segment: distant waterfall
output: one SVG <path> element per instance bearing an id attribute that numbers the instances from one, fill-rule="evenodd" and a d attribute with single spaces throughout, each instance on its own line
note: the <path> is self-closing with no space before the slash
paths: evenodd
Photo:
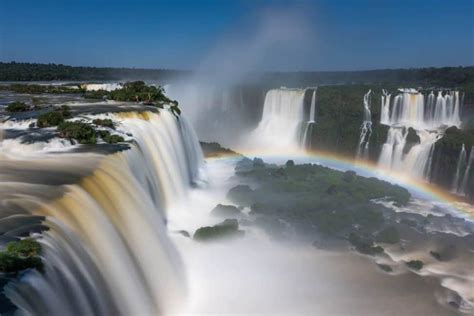
<path id="1" fill-rule="evenodd" d="M 389 94 L 386 90 L 382 90 L 381 105 L 381 124 L 388 125 L 389 125 L 390 119 L 390 102 L 391 94 Z"/>
<path id="2" fill-rule="evenodd" d="M 474 146 L 473 146 L 470 151 L 469 158 L 467 162 L 467 165 L 463 176 L 459 193 L 463 195 L 466 195 L 467 191 L 467 188 L 471 171 L 472 165 L 474 161 Z"/>
<path id="3" fill-rule="evenodd" d="M 306 89 L 293 89 L 281 88 L 268 91 L 266 95 L 263 110 L 262 118 L 259 124 L 250 137 L 255 145 L 274 148 L 298 148 L 298 139 L 299 129 L 304 119 L 304 98 Z"/>
<path id="4" fill-rule="evenodd" d="M 312 137 L 313 127 L 316 122 L 316 93 L 317 89 L 316 88 L 313 92 L 311 100 L 310 111 L 308 120 L 306 123 L 305 129 L 303 134 L 302 143 L 302 147 L 311 149 L 312 145 Z"/>
<path id="5" fill-rule="evenodd" d="M 465 145 L 463 144 L 459 155 L 456 169 L 456 173 L 453 182 L 452 187 L 452 191 L 456 193 L 460 193 L 461 191 L 461 185 L 460 181 L 461 173 L 466 164 L 466 154 Z"/>
<path id="6" fill-rule="evenodd" d="M 367 159 L 368 157 L 370 137 L 372 132 L 372 128 L 371 107 L 370 109 L 371 103 L 371 95 L 372 91 L 370 89 L 364 96 L 363 104 L 364 108 L 363 121 L 361 127 L 361 131 L 359 139 L 359 143 L 357 153 L 357 159 Z"/>
<path id="7" fill-rule="evenodd" d="M 458 91 L 438 92 L 437 97 L 432 91 L 428 96 L 426 102 L 423 94 L 413 89 L 400 89 L 400 93 L 391 100 L 391 95 L 383 91 L 381 110 L 381 123 L 390 126 L 386 141 L 382 148 L 378 163 L 381 168 L 402 172 L 418 178 L 427 178 L 429 171 L 435 142 L 442 137 L 445 129 L 450 126 L 461 126 L 460 111 L 461 103 Z M 409 135 L 409 128 L 413 128 L 419 141 L 415 143 L 406 142 Z"/>
<path id="8" fill-rule="evenodd" d="M 119 123 L 119 128 L 131 133 L 135 140 L 130 149 L 110 155 L 66 153 L 13 160 L 0 156 L 3 167 L 0 171 L 0 197 L 8 204 L 0 205 L 1 211 L 22 210 L 47 217 L 44 224 L 49 227 L 41 239 L 45 268 L 43 273 L 32 271 L 17 281 L 11 282 L 5 289 L 6 294 L 25 314 L 59 315 L 153 315 L 171 312 L 179 305 L 184 294 L 180 259 L 167 236 L 165 212 L 168 206 L 180 200 L 191 183 L 199 183 L 203 164 L 198 142 L 182 117 L 177 119 L 165 109 L 160 114 L 131 112 L 112 114 Z M 38 184 L 38 178 L 47 176 L 43 181 L 49 185 Z M 81 181 L 58 183 L 76 178 Z"/>

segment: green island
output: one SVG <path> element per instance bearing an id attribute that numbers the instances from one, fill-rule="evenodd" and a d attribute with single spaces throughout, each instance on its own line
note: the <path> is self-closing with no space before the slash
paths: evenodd
<path id="1" fill-rule="evenodd" d="M 16 273 L 26 269 L 36 269 L 41 270 L 43 265 L 40 257 L 41 251 L 41 246 L 37 241 L 31 238 L 26 238 L 17 241 L 13 241 L 8 243 L 3 251 L 0 252 L 0 272 L 5 273 Z"/>
<path id="2" fill-rule="evenodd" d="M 319 235 L 325 238 L 335 238 L 347 240 L 357 251 L 365 254 L 374 255 L 383 252 L 383 248 L 377 244 L 395 244 L 399 242 L 400 238 L 398 230 L 384 215 L 384 207 L 371 201 L 382 198 L 391 201 L 398 205 L 407 205 L 411 196 L 406 189 L 375 178 L 368 178 L 357 175 L 354 171 L 342 172 L 314 164 L 306 164 L 298 165 L 289 160 L 284 167 L 266 164 L 259 158 L 252 160 L 244 157 L 236 166 L 236 176 L 242 183 L 230 189 L 227 195 L 228 199 L 238 206 L 250 207 L 250 213 L 263 228 L 272 235 L 285 234 L 285 226 L 290 226 L 301 232 L 306 232 L 310 235 Z"/>

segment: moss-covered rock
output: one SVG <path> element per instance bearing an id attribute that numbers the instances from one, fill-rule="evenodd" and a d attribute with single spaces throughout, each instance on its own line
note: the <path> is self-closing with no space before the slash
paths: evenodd
<path id="1" fill-rule="evenodd" d="M 212 226 L 208 226 L 197 229 L 193 236 L 194 240 L 204 242 L 239 237 L 244 236 L 245 232 L 239 229 L 239 225 L 237 219 L 227 219 L 219 224 Z"/>
<path id="2" fill-rule="evenodd" d="M 377 265 L 382 271 L 387 272 L 392 272 L 393 270 L 391 266 L 386 264 L 377 264 Z"/>
<path id="3" fill-rule="evenodd" d="M 412 260 L 404 263 L 410 268 L 410 269 L 417 270 L 417 271 L 422 269 L 424 264 L 423 263 L 422 261 L 418 260 Z"/>
<path id="4" fill-rule="evenodd" d="M 23 102 L 10 102 L 5 108 L 6 111 L 12 113 L 25 112 L 30 110 L 30 106 Z"/>

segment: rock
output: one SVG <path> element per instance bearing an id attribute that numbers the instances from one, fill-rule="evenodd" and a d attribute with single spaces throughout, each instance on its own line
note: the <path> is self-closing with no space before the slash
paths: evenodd
<path id="1" fill-rule="evenodd" d="M 185 237 L 190 238 L 190 236 L 189 232 L 188 232 L 184 230 L 179 230 L 181 231 L 177 231 L 177 233 Z"/>
<path id="2" fill-rule="evenodd" d="M 210 241 L 221 239 L 226 239 L 238 237 L 242 237 L 246 232 L 239 230 L 239 225 L 237 219 L 227 219 L 223 221 L 223 222 L 213 226 L 208 226 L 197 229 L 193 236 L 194 240 L 199 241 L 205 242 Z"/>
<path id="3" fill-rule="evenodd" d="M 211 210 L 211 215 L 215 216 L 224 217 L 237 217 L 241 215 L 240 211 L 237 207 L 232 205 L 227 205 L 219 204 Z"/>
<path id="4" fill-rule="evenodd" d="M 293 160 L 288 160 L 285 165 L 287 166 L 285 167 L 293 167 L 295 164 Z"/>
<path id="5" fill-rule="evenodd" d="M 430 255 L 434 258 L 439 261 L 442 261 L 442 257 L 441 254 L 435 251 L 430 251 Z"/>
<path id="6" fill-rule="evenodd" d="M 382 270 L 386 272 L 391 272 L 394 270 L 391 267 L 391 266 L 384 264 L 377 264 L 378 267 Z"/>
<path id="7" fill-rule="evenodd" d="M 410 268 L 417 271 L 422 269 L 424 264 L 423 263 L 422 261 L 418 260 L 412 260 L 404 263 Z"/>
<path id="8" fill-rule="evenodd" d="M 227 194 L 227 198 L 233 202 L 234 203 L 240 206 L 250 206 L 253 204 L 254 198 L 254 191 L 247 185 L 238 185 L 232 188 L 231 188 Z"/>
<path id="9" fill-rule="evenodd" d="M 407 154 L 411 149 L 414 146 L 421 143 L 421 140 L 414 129 L 410 127 L 408 130 L 406 138 L 406 142 L 403 150 L 404 154 Z"/>

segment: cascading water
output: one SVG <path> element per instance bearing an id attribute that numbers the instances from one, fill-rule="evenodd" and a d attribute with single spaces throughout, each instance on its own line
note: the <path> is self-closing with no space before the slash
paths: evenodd
<path id="1" fill-rule="evenodd" d="M 381 123 L 390 126 L 386 141 L 382 148 L 378 163 L 380 167 L 405 173 L 418 178 L 428 178 L 433 151 L 435 142 L 442 136 L 446 128 L 450 126 L 460 126 L 460 99 L 458 91 L 439 92 L 436 98 L 433 92 L 429 93 L 426 104 L 424 94 L 412 89 L 400 89 L 401 93 L 395 96 L 390 104 L 390 96 L 387 92 L 383 91 L 381 110 Z M 406 138 L 411 136 L 411 140 Z"/>
<path id="2" fill-rule="evenodd" d="M 467 188 L 471 171 L 472 165 L 474 161 L 474 146 L 473 146 L 470 151 L 469 158 L 467 162 L 466 168 L 464 172 L 462 180 L 461 185 L 459 192 L 462 195 L 466 195 L 467 191 Z"/>
<path id="3" fill-rule="evenodd" d="M 359 143 L 357 153 L 357 159 L 367 159 L 368 157 L 370 137 L 372 132 L 372 128 L 371 107 L 370 109 L 371 103 L 371 95 L 372 91 L 370 90 L 364 95 L 364 99 L 363 101 L 364 107 L 363 122 L 361 126 L 361 131 L 359 139 Z"/>
<path id="4" fill-rule="evenodd" d="M 460 181 L 461 173 L 466 163 L 466 154 L 465 145 L 463 144 L 459 155 L 457 164 L 456 171 L 452 186 L 452 191 L 455 193 L 460 193 L 461 185 Z"/>
<path id="5" fill-rule="evenodd" d="M 304 119 L 304 98 L 306 89 L 291 89 L 281 88 L 268 91 L 265 98 L 262 118 L 257 128 L 252 133 L 250 139 L 254 140 L 254 145 L 275 148 L 289 148 L 293 147 L 298 148 L 298 139 L 299 129 Z"/>
<path id="6" fill-rule="evenodd" d="M 389 94 L 386 90 L 382 90 L 381 105 L 381 124 L 388 125 L 389 125 L 390 119 L 390 102 L 391 94 Z"/>
<path id="7" fill-rule="evenodd" d="M 310 111 L 308 120 L 306 123 L 305 129 L 303 134 L 302 143 L 303 144 L 301 144 L 303 148 L 310 148 L 312 147 L 311 138 L 313 130 L 313 126 L 316 122 L 316 93 L 317 89 L 316 88 L 313 92 L 311 100 Z"/>
<path id="8" fill-rule="evenodd" d="M 89 154 L 29 152 L 16 159 L 0 154 L 2 165 L 0 172 L 0 193 L 2 214 L 22 213 L 45 216 L 43 224 L 49 228 L 40 238 L 43 248 L 42 256 L 45 265 L 43 274 L 33 271 L 5 287 L 5 294 L 26 314 L 61 315 L 120 315 L 145 314 L 154 315 L 171 311 L 179 305 L 183 292 L 183 278 L 179 257 L 167 236 L 165 212 L 169 205 L 179 201 L 191 183 L 200 183 L 202 160 L 198 143 L 182 117 L 178 119 L 164 109 L 159 114 L 148 112 L 132 112 L 112 114 L 119 123 L 119 128 L 133 134 L 135 142 L 130 145 L 130 149 L 109 155 Z"/>

